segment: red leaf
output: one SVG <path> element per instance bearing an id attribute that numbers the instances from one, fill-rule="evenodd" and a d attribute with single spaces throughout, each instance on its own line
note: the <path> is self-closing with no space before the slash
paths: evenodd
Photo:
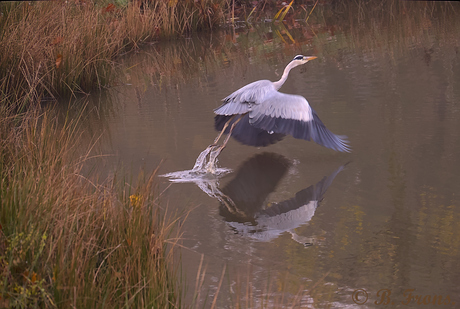
<path id="1" fill-rule="evenodd" d="M 61 36 L 57 36 L 59 37 L 54 38 L 51 44 L 54 45 L 56 45 L 62 43 L 63 39 Z"/>
<path id="2" fill-rule="evenodd" d="M 108 7 L 103 8 L 102 11 L 103 13 L 107 13 L 112 12 L 116 9 L 115 5 L 112 3 L 111 3 L 106 6 Z"/>
<path id="3" fill-rule="evenodd" d="M 34 283 L 37 281 L 37 277 L 38 277 L 36 273 L 34 272 L 32 273 L 31 282 Z"/>
<path id="4" fill-rule="evenodd" d="M 61 54 L 58 54 L 56 60 L 56 66 L 58 69 L 60 65 L 61 65 L 63 57 Z"/>

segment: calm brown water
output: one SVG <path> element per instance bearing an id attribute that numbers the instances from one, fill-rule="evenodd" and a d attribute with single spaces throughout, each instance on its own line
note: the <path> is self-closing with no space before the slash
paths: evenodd
<path id="1" fill-rule="evenodd" d="M 107 170 L 118 164 L 137 172 L 142 167 L 151 172 L 161 163 L 159 174 L 191 169 L 197 157 L 217 136 L 213 128 L 213 109 L 220 105 L 220 100 L 243 85 L 259 79 L 277 80 L 288 62 L 297 54 L 315 55 L 319 58 L 293 70 L 281 91 L 305 96 L 331 132 L 348 136 L 353 150 L 351 154 L 338 153 L 312 143 L 289 137 L 274 145 L 264 148 L 245 147 L 232 140 L 219 158 L 219 165 L 235 171 L 214 184 L 235 202 L 237 210 L 246 214 L 265 212 L 266 226 L 245 223 L 217 199 L 209 196 L 193 183 L 170 184 L 166 178 L 159 178 L 163 205 L 189 213 L 183 226 L 182 259 L 190 303 L 195 289 L 197 271 L 202 257 L 205 273 L 199 303 L 209 307 L 217 290 L 224 266 L 225 272 L 217 303 L 219 308 L 235 307 L 237 301 L 252 308 L 263 302 L 291 304 L 297 301 L 304 308 L 353 308 L 366 299 L 363 292 L 353 294 L 358 288 L 368 292 L 368 301 L 359 308 L 382 308 L 387 301 L 396 308 L 416 308 L 427 302 L 426 308 L 460 308 L 460 22 L 429 19 L 419 21 L 402 21 L 390 28 L 351 30 L 307 27 L 288 30 L 295 43 L 284 32 L 265 26 L 237 34 L 221 33 L 165 44 L 156 44 L 123 61 L 121 80 L 128 85 L 114 87 L 110 92 L 111 100 L 87 126 L 96 134 L 102 134 L 101 143 L 104 152 L 115 155 L 106 162 Z M 307 197 L 303 209 L 285 216 L 281 225 L 269 211 L 277 203 L 293 198 L 299 190 Z M 313 185 L 323 188 L 320 203 L 307 203 L 314 189 L 302 191 Z M 409 288 L 418 297 L 406 305 Z M 441 298 L 445 305 L 436 304 Z"/>

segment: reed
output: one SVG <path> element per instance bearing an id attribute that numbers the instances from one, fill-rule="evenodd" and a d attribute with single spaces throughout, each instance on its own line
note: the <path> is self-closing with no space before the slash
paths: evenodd
<path id="1" fill-rule="evenodd" d="M 79 152 L 77 120 L 67 120 L 62 124 L 49 112 L 30 111 L 19 116 L 8 113 L 3 107 L 0 119 L 0 171 L 2 179 L 0 183 L 0 307 L 23 308 L 39 307 L 44 308 L 103 308 L 136 307 L 175 308 L 180 306 L 181 286 L 173 256 L 173 249 L 179 237 L 174 218 L 157 204 L 158 193 L 154 181 L 155 172 L 149 175 L 140 173 L 135 186 L 128 185 L 131 181 L 117 174 L 101 184 L 95 179 L 83 176 L 81 168 L 91 160 L 87 152 Z"/>
<path id="2" fill-rule="evenodd" d="M 147 0 L 130 2 L 125 6 L 117 6 L 112 3 L 103 5 L 87 1 L 73 1 L 29 2 L 0 4 L 0 9 L 3 15 L 0 21 L 0 99 L 2 103 L 13 104 L 20 101 L 28 107 L 44 97 L 53 98 L 88 92 L 108 86 L 113 79 L 112 70 L 116 56 L 138 46 L 142 42 L 168 37 L 172 37 L 192 31 L 205 28 L 212 28 L 218 23 L 222 21 L 226 0 L 180 1 Z"/>

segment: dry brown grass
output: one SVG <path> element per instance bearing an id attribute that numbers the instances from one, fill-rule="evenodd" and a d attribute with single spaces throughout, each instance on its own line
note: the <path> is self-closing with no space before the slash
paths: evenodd
<path id="1" fill-rule="evenodd" d="M 0 20 L 0 178 L 0 307 L 61 307 L 65 308 L 140 307 L 173 308 L 180 307 L 181 286 L 172 252 L 178 237 L 174 218 L 158 205 L 154 176 L 140 173 L 136 187 L 118 173 L 109 179 L 99 182 L 96 176 L 89 178 L 82 173 L 83 166 L 88 163 L 90 149 L 81 153 L 79 119 L 67 119 L 60 124 L 50 111 L 43 112 L 35 106 L 46 96 L 55 97 L 89 91 L 106 86 L 112 78 L 113 61 L 118 54 L 145 41 L 178 34 L 197 28 L 213 26 L 219 18 L 217 1 L 208 0 L 197 3 L 190 1 L 150 1 L 141 9 L 135 2 L 122 9 L 111 4 L 98 6 L 90 2 L 38 2 L 0 4 L 3 16 Z"/>
<path id="2" fill-rule="evenodd" d="M 0 101 L 11 104 L 20 101 L 30 105 L 39 101 L 44 96 L 54 97 L 89 91 L 107 86 L 111 80 L 113 61 L 117 55 L 145 41 L 174 36 L 200 28 L 211 28 L 222 20 L 226 0 L 182 1 L 153 1 L 145 1 L 141 8 L 139 2 L 131 2 L 125 7 L 118 7 L 112 4 L 101 6 L 88 1 L 77 2 L 71 1 L 29 2 L 0 4 L 3 15 L 0 24 Z"/>
<path id="3" fill-rule="evenodd" d="M 78 153 L 78 132 L 75 121 L 68 120 L 65 124 L 58 124 L 48 111 L 38 115 L 28 111 L 19 122 L 17 116 L 2 115 L 0 119 L 0 168 L 2 180 L 0 184 L 0 307 L 81 308 L 153 307 L 160 308 L 179 308 L 181 290 L 177 271 L 178 267 L 174 264 L 172 250 L 178 238 L 175 222 L 157 203 L 158 194 L 154 180 L 155 172 L 150 175 L 140 174 L 135 187 L 131 186 L 127 180 L 116 175 L 102 184 L 83 176 L 81 172 L 84 162 L 90 159 L 86 153 Z"/>

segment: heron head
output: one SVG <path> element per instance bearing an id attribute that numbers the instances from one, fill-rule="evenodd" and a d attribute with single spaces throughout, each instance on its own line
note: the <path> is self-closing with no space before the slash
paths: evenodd
<path id="1" fill-rule="evenodd" d="M 309 61 L 318 58 L 315 56 L 309 56 L 297 55 L 297 57 L 296 55 L 292 61 L 298 63 L 298 65 L 307 63 Z"/>

